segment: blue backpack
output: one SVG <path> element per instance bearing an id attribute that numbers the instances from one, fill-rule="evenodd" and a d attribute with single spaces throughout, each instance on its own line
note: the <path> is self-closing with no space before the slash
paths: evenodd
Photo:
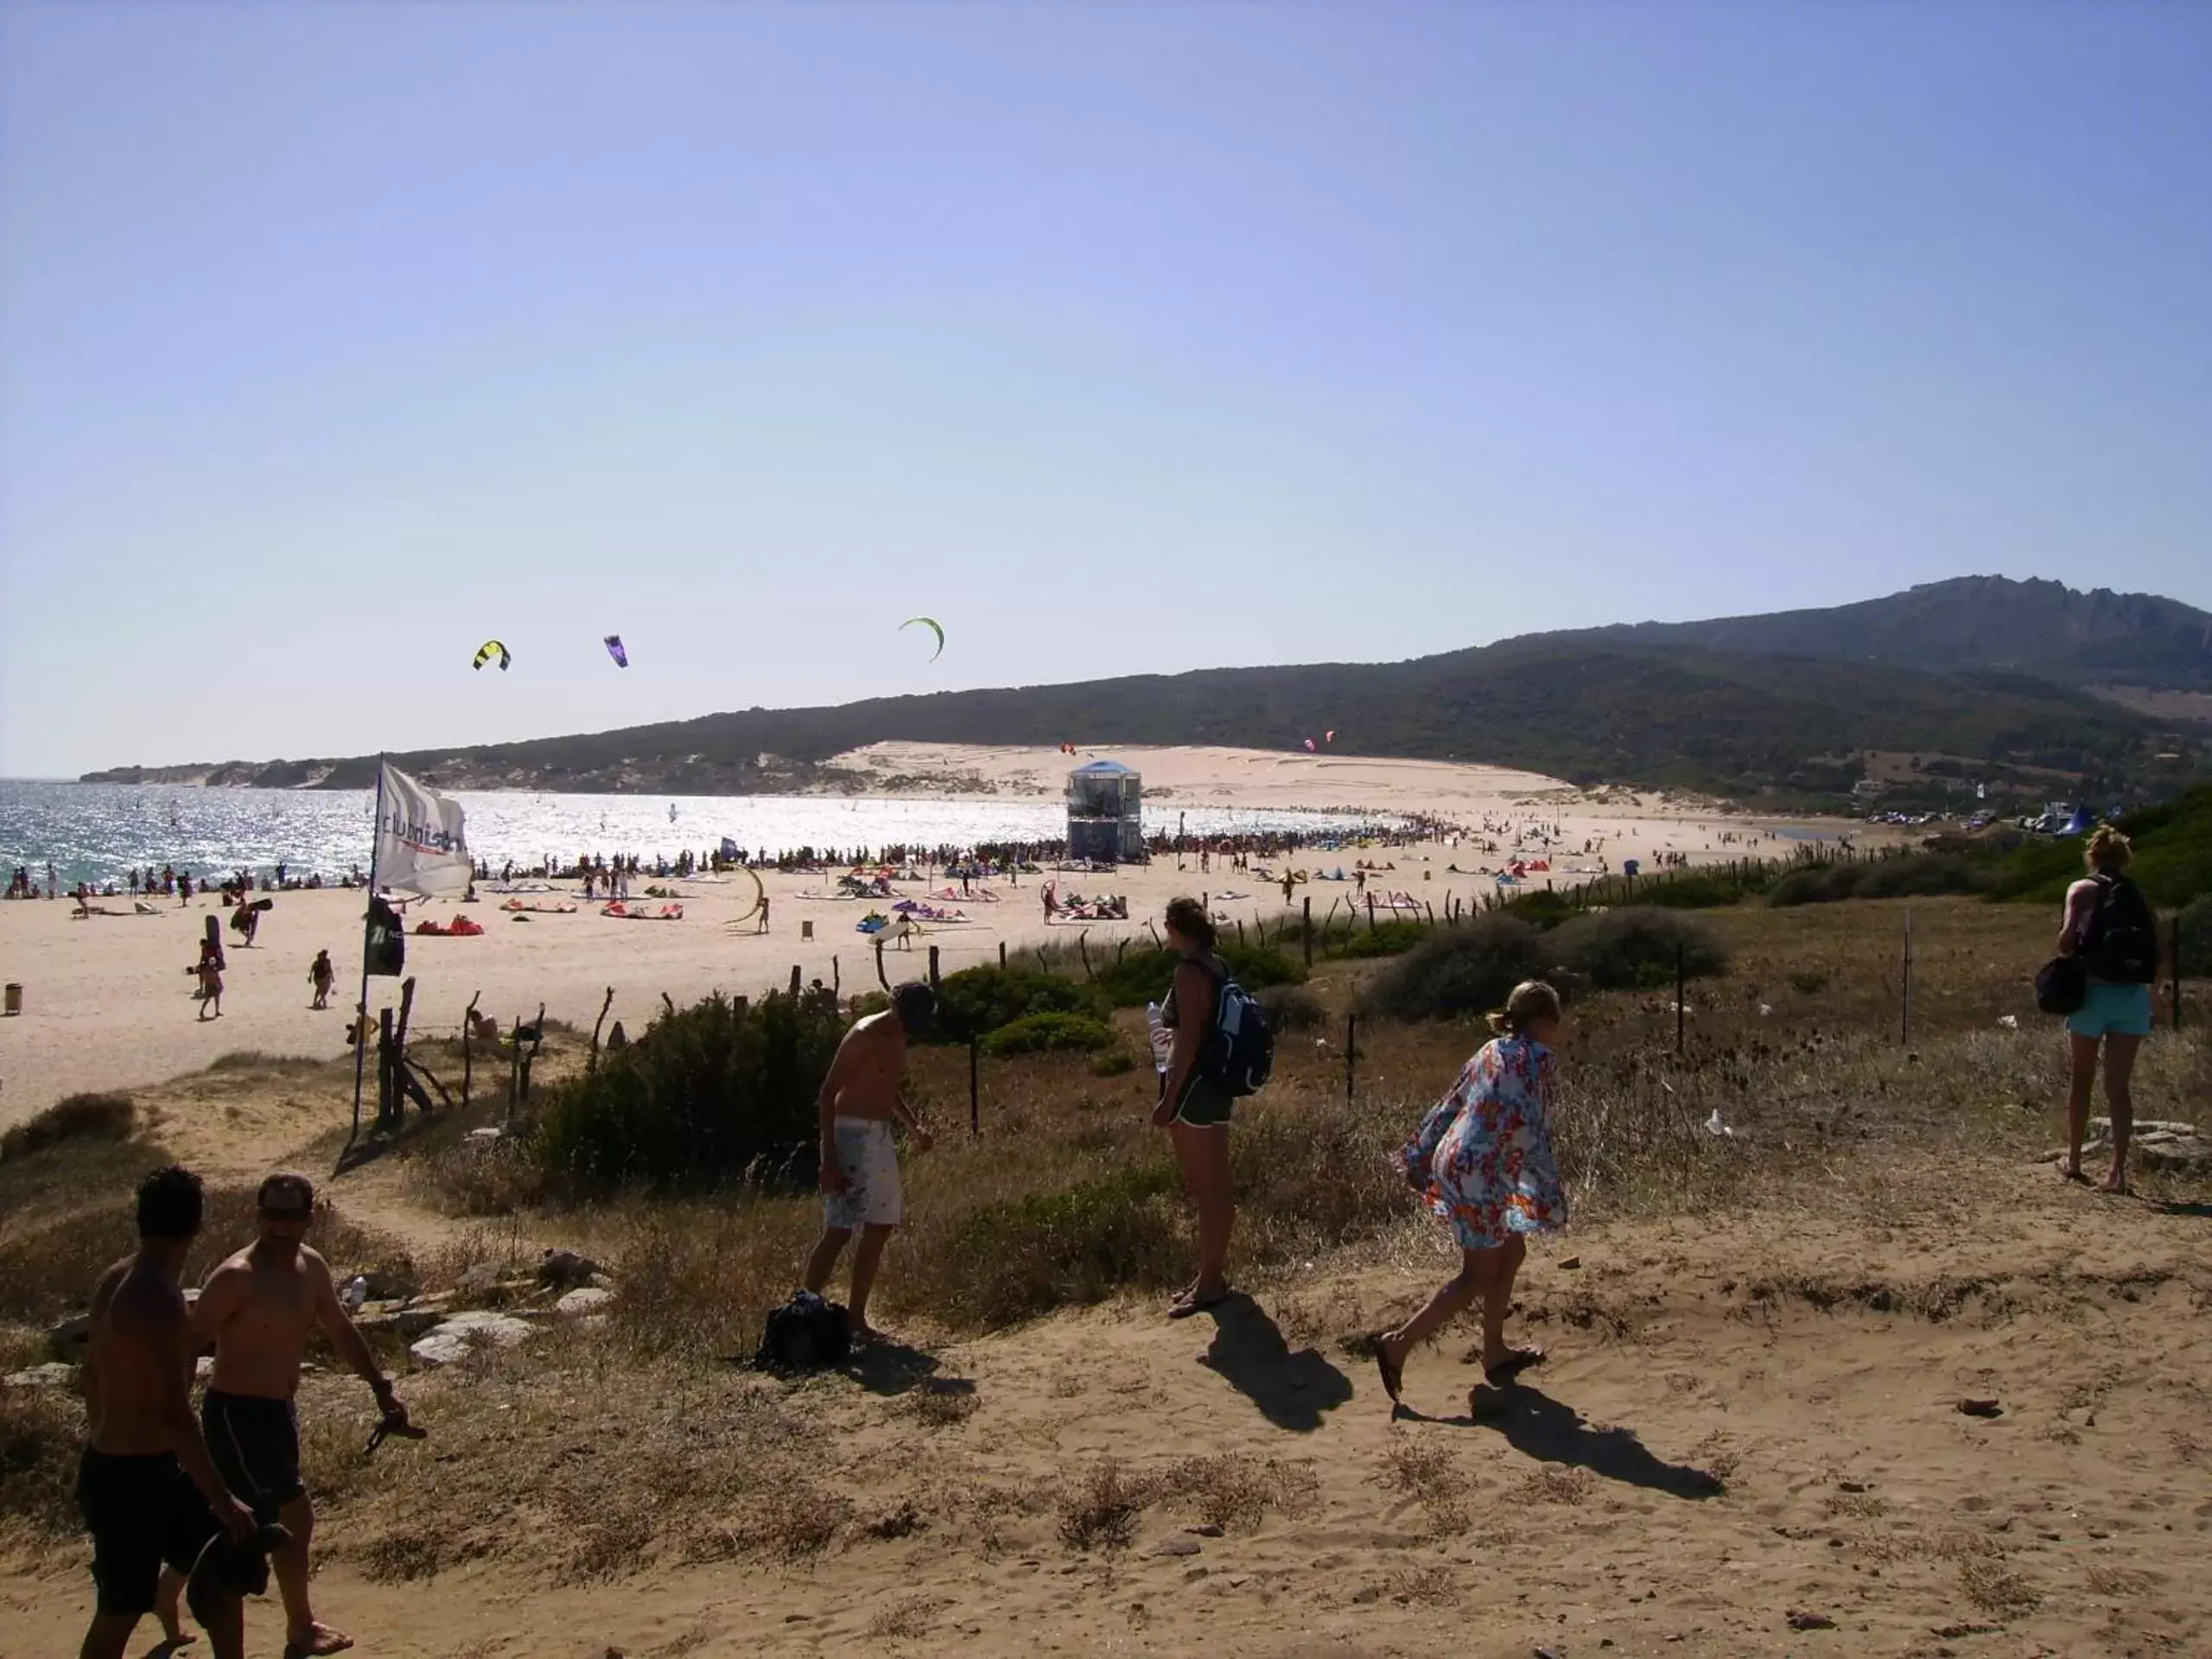
<path id="1" fill-rule="evenodd" d="M 1274 1055 L 1274 1037 L 1267 1019 L 1255 1000 L 1230 975 L 1224 974 L 1218 983 L 1214 1025 L 1202 1063 L 1205 1075 L 1235 1097 L 1249 1097 L 1270 1081 Z"/>

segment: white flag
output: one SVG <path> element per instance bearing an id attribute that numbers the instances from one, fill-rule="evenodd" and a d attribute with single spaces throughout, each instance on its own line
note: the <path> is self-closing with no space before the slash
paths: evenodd
<path id="1" fill-rule="evenodd" d="M 474 865 L 466 842 L 463 810 L 461 805 L 385 763 L 381 770 L 381 812 L 375 836 L 374 873 L 378 887 L 424 897 L 459 897 L 468 889 Z"/>

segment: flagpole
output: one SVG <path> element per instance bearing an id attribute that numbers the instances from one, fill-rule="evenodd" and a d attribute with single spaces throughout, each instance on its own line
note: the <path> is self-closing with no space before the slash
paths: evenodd
<path id="1" fill-rule="evenodd" d="M 365 909 L 361 956 L 361 977 L 353 1034 L 356 1051 L 356 1074 L 353 1103 L 353 1120 L 349 1137 L 340 1155 L 340 1164 L 359 1138 L 366 1038 L 363 1030 L 370 967 L 368 941 L 369 918 Z M 372 908 L 377 891 L 377 852 L 380 838 L 386 755 L 380 751 L 378 758 L 376 793 L 372 820 L 372 855 L 368 881 L 369 906 Z"/>

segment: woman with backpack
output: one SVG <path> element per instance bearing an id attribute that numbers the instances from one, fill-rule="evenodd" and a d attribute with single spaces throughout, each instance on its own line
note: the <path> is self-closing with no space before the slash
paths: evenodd
<path id="1" fill-rule="evenodd" d="M 1166 941 L 1178 957 L 1169 995 L 1160 1011 L 1161 1024 L 1173 1034 L 1153 1124 L 1168 1129 L 1197 1216 L 1198 1256 L 1197 1276 L 1171 1303 L 1167 1317 L 1180 1319 L 1217 1306 L 1231 1296 L 1224 1268 L 1236 1215 L 1227 1141 L 1236 1096 L 1205 1065 L 1230 970 L 1217 953 L 1217 931 L 1200 902 L 1185 896 L 1170 901 L 1164 914 Z"/>
<path id="2" fill-rule="evenodd" d="M 1403 1367 L 1411 1351 L 1474 1301 L 1483 1311 L 1482 1363 L 1486 1382 L 1498 1387 L 1545 1357 L 1540 1349 L 1507 1346 L 1503 1331 L 1529 1233 L 1564 1226 L 1568 1211 L 1551 1138 L 1555 1068 L 1551 1050 L 1562 1019 L 1561 1000 L 1551 985 L 1532 980 L 1514 987 L 1503 1012 L 1489 1016 L 1495 1036 L 1467 1063 L 1452 1090 L 1429 1112 L 1414 1139 L 1391 1160 L 1434 1214 L 1450 1223 L 1464 1256 L 1460 1273 L 1433 1293 L 1425 1306 L 1398 1330 L 1377 1336 L 1375 1351 L 1383 1388 L 1394 1404 L 1400 1399 Z M 1479 1387 L 1470 1395 L 1471 1411 L 1485 1403 Z"/>
<path id="3" fill-rule="evenodd" d="M 2111 825 L 2100 825 L 2089 838 L 2084 854 L 2088 876 L 2072 884 L 2067 893 L 2057 948 L 2060 957 L 2077 958 L 2088 975 L 2082 1001 L 2067 1018 L 2070 1066 L 2066 1157 L 2061 1173 L 2067 1180 L 2085 1182 L 2080 1162 L 2101 1046 L 2103 1053 L 2105 1092 L 2111 1123 L 2113 1160 L 2103 1187 L 2113 1194 L 2127 1192 L 2126 1165 L 2133 1119 L 2130 1080 L 2140 1042 L 2152 1029 L 2152 988 L 2160 963 L 2156 918 L 2145 895 L 2126 873 L 2133 855 L 2129 841 Z"/>

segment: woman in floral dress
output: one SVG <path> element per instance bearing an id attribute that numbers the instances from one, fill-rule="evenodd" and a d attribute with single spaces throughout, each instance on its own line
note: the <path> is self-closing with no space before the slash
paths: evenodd
<path id="1" fill-rule="evenodd" d="M 1568 1215 L 1550 1134 L 1554 1065 L 1550 1049 L 1561 1021 L 1560 999 L 1541 981 L 1516 985 L 1503 1014 L 1490 1016 L 1496 1036 L 1468 1062 L 1452 1090 L 1429 1112 L 1415 1138 L 1392 1160 L 1437 1216 L 1451 1223 L 1464 1255 L 1461 1269 L 1404 1325 L 1377 1338 L 1376 1357 L 1384 1388 L 1394 1402 L 1399 1400 L 1405 1360 L 1413 1350 L 1477 1300 L 1483 1305 L 1483 1362 L 1486 1380 L 1497 1386 L 1543 1357 L 1541 1349 L 1507 1346 L 1503 1330 L 1529 1233 L 1564 1226 Z"/>

